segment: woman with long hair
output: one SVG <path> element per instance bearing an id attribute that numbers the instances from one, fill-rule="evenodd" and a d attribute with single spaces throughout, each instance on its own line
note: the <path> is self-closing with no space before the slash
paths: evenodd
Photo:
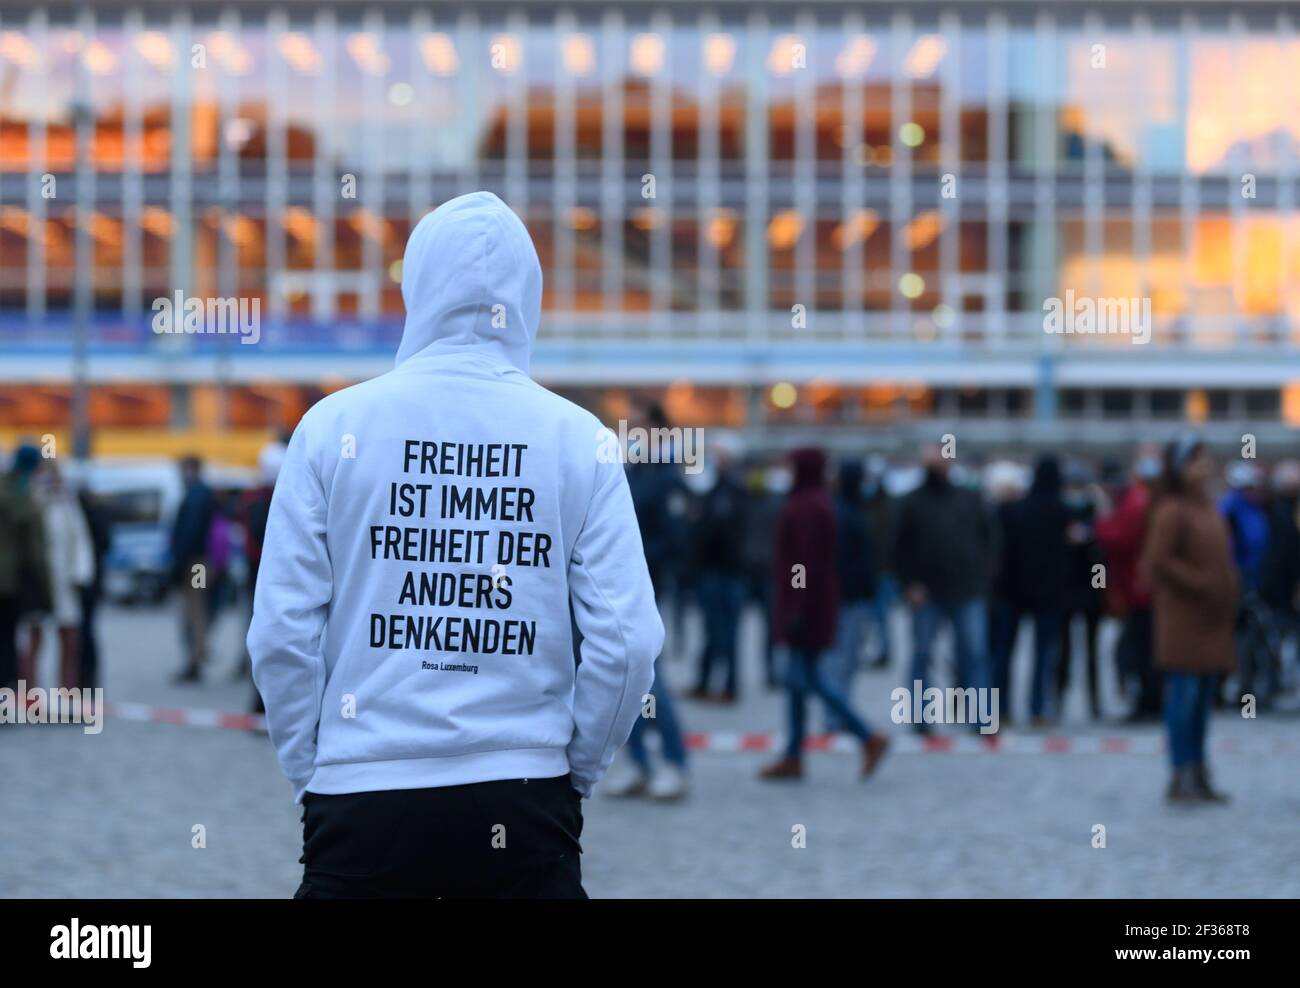
<path id="1" fill-rule="evenodd" d="M 1206 736 L 1212 703 L 1218 678 L 1232 671 L 1235 664 L 1234 628 L 1237 609 L 1238 582 L 1231 555 L 1229 532 L 1208 491 L 1215 465 L 1201 441 L 1193 436 L 1184 436 L 1165 449 L 1163 474 L 1152 506 L 1142 564 L 1152 591 L 1155 635 L 1155 665 L 1165 671 L 1164 710 L 1172 772 L 1167 798 L 1176 803 L 1225 802 L 1226 798 L 1211 787 L 1205 756 Z"/>

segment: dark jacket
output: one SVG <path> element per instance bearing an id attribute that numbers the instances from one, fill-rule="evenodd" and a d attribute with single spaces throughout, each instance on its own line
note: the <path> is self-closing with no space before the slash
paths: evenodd
<path id="1" fill-rule="evenodd" d="M 641 536 L 643 548 L 651 579 L 657 591 L 661 590 L 673 568 L 687 536 L 686 506 L 689 494 L 676 466 L 668 462 L 632 464 L 627 468 L 627 478 Z"/>
<path id="2" fill-rule="evenodd" d="M 1270 507 L 1268 545 L 1260 568 L 1259 579 L 1259 592 L 1264 601 L 1272 607 L 1290 613 L 1295 612 L 1295 596 L 1300 583 L 1300 501 L 1294 496 L 1279 496 Z"/>
<path id="3" fill-rule="evenodd" d="M 837 567 L 842 601 L 846 603 L 868 600 L 875 595 L 877 579 L 876 551 L 871 533 L 866 504 L 861 491 L 863 472 L 861 466 L 854 462 L 845 462 L 840 468 L 838 488 L 835 500 Z"/>
<path id="4" fill-rule="evenodd" d="M 930 472 L 921 486 L 904 497 L 899 507 L 893 552 L 894 570 L 904 588 L 914 583 L 924 586 L 932 600 L 950 606 L 987 593 L 996 542 L 994 521 L 976 492 L 954 486 L 943 476 Z"/>
<path id="5" fill-rule="evenodd" d="M 1069 512 L 1062 498 L 1059 466 L 1053 458 L 1045 458 L 1038 463 L 1030 490 L 1024 497 L 1004 506 L 999 514 L 1001 542 L 1000 560 L 996 582 L 998 597 L 1014 607 L 1033 610 L 1063 605 L 1069 561 L 1066 533 L 1069 522 Z"/>
<path id="6" fill-rule="evenodd" d="M 42 515 L 20 478 L 12 474 L 0 477 L 0 598 L 17 599 L 20 613 L 49 609 L 51 596 L 50 577 Z"/>
<path id="7" fill-rule="evenodd" d="M 172 562 L 179 575 L 192 561 L 206 557 L 208 536 L 216 506 L 215 497 L 211 489 L 198 479 L 187 486 L 176 514 L 172 529 L 170 544 Z"/>
<path id="8" fill-rule="evenodd" d="M 721 573 L 739 576 L 744 572 L 745 557 L 744 544 L 744 507 L 746 496 L 733 471 L 722 471 L 709 491 L 700 500 L 693 528 L 693 564 L 697 572 Z"/>
<path id="9" fill-rule="evenodd" d="M 819 450 L 805 449 L 793 453 L 794 483 L 778 517 L 773 562 L 773 580 L 772 635 L 774 640 L 798 649 L 820 651 L 830 647 L 835 639 L 839 607 L 839 580 L 835 547 L 836 533 L 834 509 L 824 481 L 825 457 Z"/>

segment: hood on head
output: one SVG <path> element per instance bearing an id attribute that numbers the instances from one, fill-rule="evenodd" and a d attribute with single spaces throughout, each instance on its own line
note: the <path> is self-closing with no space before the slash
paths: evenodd
<path id="1" fill-rule="evenodd" d="M 481 353 L 503 360 L 527 374 L 540 317 L 542 290 L 542 273 L 536 250 L 524 224 L 494 193 L 477 192 L 451 199 L 421 219 L 410 236 L 403 257 L 401 289 L 407 315 L 395 363 L 399 365 L 416 354 L 426 351 Z"/>
<path id="2" fill-rule="evenodd" d="M 826 456 L 821 450 L 813 448 L 805 448 L 793 451 L 790 456 L 794 479 L 793 490 L 825 486 Z"/>

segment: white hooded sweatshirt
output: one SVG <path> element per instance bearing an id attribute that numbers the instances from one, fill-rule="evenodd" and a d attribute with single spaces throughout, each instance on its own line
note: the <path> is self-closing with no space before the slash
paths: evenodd
<path id="1" fill-rule="evenodd" d="M 326 397 L 305 414 L 287 449 L 270 510 L 248 645 L 272 740 L 299 802 L 305 790 L 324 794 L 444 786 L 512 778 L 571 776 L 583 796 L 602 777 L 640 712 L 664 638 L 624 472 L 596 417 L 531 381 L 527 369 L 540 314 L 542 275 L 535 250 L 523 223 L 494 195 L 481 192 L 453 199 L 420 220 L 406 245 L 401 286 L 407 315 L 394 371 Z M 569 608 L 583 639 L 576 669 Z"/>

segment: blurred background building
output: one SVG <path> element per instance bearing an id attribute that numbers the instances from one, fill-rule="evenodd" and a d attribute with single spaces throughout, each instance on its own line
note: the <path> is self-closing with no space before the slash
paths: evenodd
<path id="1" fill-rule="evenodd" d="M 53 432 L 100 454 L 168 454 L 187 449 L 242 463 L 322 394 L 389 369 L 401 330 L 401 250 L 415 221 L 445 198 L 482 187 L 496 191 L 526 219 L 545 267 L 546 293 L 535 375 L 611 420 L 631 414 L 638 397 L 659 395 L 674 421 L 744 428 L 765 442 L 796 442 L 806 435 L 887 449 L 955 426 L 974 443 L 1120 445 L 1195 422 L 1221 440 L 1281 438 L 1300 421 L 1300 215 L 1300 42 L 1293 5 L 1258 2 L 928 3 L 586 3 L 62 3 L 0 2 L 0 442 Z M 175 295 L 259 300 L 260 340 L 154 333 L 152 303 Z M 1075 297 L 1151 304 L 1151 338 L 1045 333 L 1044 301 Z"/>

